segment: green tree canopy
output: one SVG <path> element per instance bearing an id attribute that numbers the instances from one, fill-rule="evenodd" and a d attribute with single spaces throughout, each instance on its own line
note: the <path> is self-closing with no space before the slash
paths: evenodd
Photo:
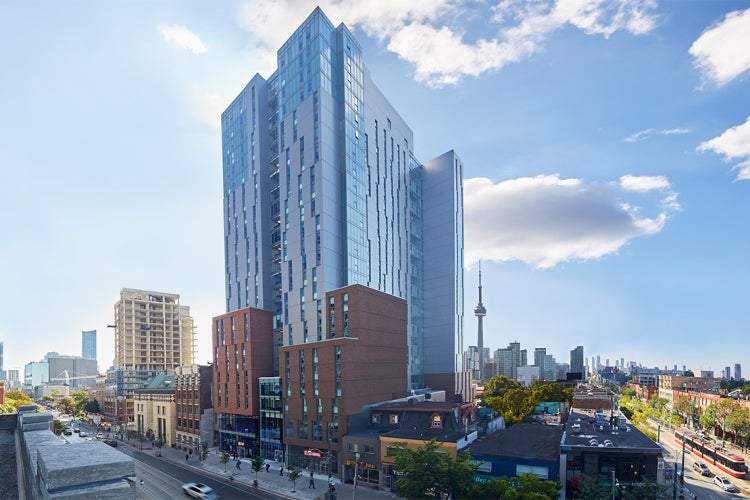
<path id="1" fill-rule="evenodd" d="M 654 395 L 648 401 L 648 406 L 661 413 L 666 407 L 669 403 L 668 399 Z"/>
<path id="2" fill-rule="evenodd" d="M 487 406 L 494 410 L 503 417 L 507 425 L 511 425 L 520 421 L 531 412 L 536 404 L 532 391 L 527 387 L 518 385 L 519 387 L 506 390 L 501 396 L 494 396 L 486 398 Z"/>
<path id="3" fill-rule="evenodd" d="M 221 453 L 220 460 L 223 465 L 224 463 L 225 469 L 225 473 L 227 469 L 227 465 L 226 465 L 230 458 L 230 454 L 228 452 L 224 451 Z"/>
<path id="4" fill-rule="evenodd" d="M 534 382 L 532 385 L 531 391 L 536 404 L 546 402 L 563 402 L 571 403 L 573 398 L 573 389 L 566 389 L 561 384 L 554 382 Z"/>
<path id="5" fill-rule="evenodd" d="M 453 498 L 459 498 L 466 492 L 473 488 L 474 475 L 479 465 L 470 464 L 470 457 L 467 451 L 461 453 L 454 459 L 450 454 L 439 451 L 440 444 L 433 439 L 418 447 L 411 449 L 407 447 L 405 443 L 396 443 L 396 458 L 394 468 L 400 474 L 396 477 L 395 484 L 398 495 L 412 499 L 423 498 L 433 498 L 438 495 Z"/>
<path id="6" fill-rule="evenodd" d="M 726 422 L 726 427 L 737 435 L 740 443 L 744 449 L 748 436 L 750 436 L 750 409 L 739 404 L 735 406 L 727 417 Z"/>
<path id="7" fill-rule="evenodd" d="M 724 438 L 724 433 L 727 427 L 727 419 L 734 409 L 735 407 L 739 405 L 736 401 L 730 398 L 724 398 L 716 402 L 712 402 L 706 406 L 700 416 L 699 421 L 700 425 L 706 429 L 717 428 L 721 429 L 722 433 L 722 441 Z"/>
<path id="8" fill-rule="evenodd" d="M 621 390 L 620 393 L 622 396 L 632 398 L 636 396 L 636 392 L 635 389 L 630 388 L 626 387 Z"/>
<path id="9" fill-rule="evenodd" d="M 64 414 L 75 416 L 77 416 L 77 411 L 75 407 L 75 401 L 70 397 L 61 397 L 55 404 L 55 408 Z"/>
<path id="10" fill-rule="evenodd" d="M 21 391 L 19 390 L 10 390 L 5 393 L 5 402 L 0 407 L 0 413 L 18 413 L 18 407 L 24 405 L 30 405 L 34 404 L 30 397 Z"/>
<path id="11" fill-rule="evenodd" d="M 490 397 L 503 396 L 506 391 L 510 389 L 515 389 L 523 387 L 521 383 L 506 376 L 502 375 L 500 376 L 494 376 L 487 381 L 483 392 L 484 398 Z"/>
<path id="12" fill-rule="evenodd" d="M 534 474 L 526 473 L 518 477 L 509 477 L 493 478 L 483 484 L 479 485 L 475 485 L 474 489 L 467 494 L 465 498 L 470 499 L 483 499 L 494 498 L 506 500 L 554 500 L 559 498 L 559 486 L 555 481 L 543 480 Z"/>

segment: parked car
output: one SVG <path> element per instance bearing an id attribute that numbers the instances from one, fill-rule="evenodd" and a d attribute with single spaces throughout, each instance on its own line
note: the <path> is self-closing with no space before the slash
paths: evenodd
<path id="1" fill-rule="evenodd" d="M 693 469 L 697 472 L 699 472 L 702 476 L 706 476 L 710 477 L 712 474 L 711 472 L 705 463 L 701 462 L 695 462 L 693 465 Z"/>
<path id="2" fill-rule="evenodd" d="M 714 477 L 714 483 L 718 486 L 725 491 L 730 492 L 737 492 L 738 490 L 726 477 L 718 475 Z"/>
<path id="3" fill-rule="evenodd" d="M 73 434 L 73 432 L 69 427 L 67 427 L 63 429 L 63 434 L 69 436 Z"/>
<path id="4" fill-rule="evenodd" d="M 218 496 L 213 489 L 206 485 L 201 483 L 186 483 L 181 486 L 185 494 L 193 498 L 204 500 L 210 500 L 217 499 Z"/>
<path id="5" fill-rule="evenodd" d="M 96 436 L 98 440 L 99 438 L 100 440 L 104 438 L 104 434 L 102 432 L 98 432 Z"/>
<path id="6" fill-rule="evenodd" d="M 85 431 L 81 430 L 79 432 L 79 436 L 81 437 L 85 437 L 89 434 Z"/>
<path id="7" fill-rule="evenodd" d="M 104 439 L 103 442 L 108 445 L 115 448 L 118 446 L 118 442 L 116 440 L 112 439 Z"/>

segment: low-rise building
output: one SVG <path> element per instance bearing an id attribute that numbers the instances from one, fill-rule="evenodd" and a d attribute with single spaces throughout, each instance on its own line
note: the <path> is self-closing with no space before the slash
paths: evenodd
<path id="1" fill-rule="evenodd" d="M 663 484 L 665 480 L 664 472 L 665 468 L 661 447 L 632 425 L 610 412 L 605 413 L 594 410 L 585 410 L 575 407 L 568 417 L 560 449 L 560 481 L 563 486 L 563 497 L 572 498 L 572 488 L 580 475 L 599 477 L 610 482 L 613 476 L 621 484 L 637 483 L 647 480 L 655 481 Z"/>
<path id="2" fill-rule="evenodd" d="M 519 476 L 524 473 L 533 473 L 542 479 L 556 481 L 559 477 L 560 447 L 564 426 L 544 425 L 537 423 L 518 423 L 507 428 L 499 430 L 474 442 L 469 448 L 472 461 L 480 465 L 476 475 L 482 479 Z"/>
<path id="3" fill-rule="evenodd" d="M 213 369 L 212 365 L 192 365 L 185 367 L 179 367 L 175 369 L 175 402 L 176 414 L 175 443 L 177 448 L 191 454 L 200 452 L 201 443 L 206 443 L 210 446 L 213 442 L 213 407 L 212 403 Z"/>
<path id="4" fill-rule="evenodd" d="M 145 388 L 136 390 L 134 394 L 134 410 L 135 430 L 149 440 L 162 439 L 167 446 L 175 445 L 176 412 L 175 401 L 175 376 L 171 373 L 163 373 L 154 377 Z"/>

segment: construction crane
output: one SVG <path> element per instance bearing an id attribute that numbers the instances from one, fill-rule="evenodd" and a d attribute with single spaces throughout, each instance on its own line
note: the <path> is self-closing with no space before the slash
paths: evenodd
<path id="1" fill-rule="evenodd" d="M 70 380 L 89 379 L 95 378 L 100 375 L 81 375 L 74 372 L 72 377 L 68 371 L 69 370 L 64 370 L 56 377 L 50 378 L 50 382 L 55 381 L 64 381 L 64 386 L 70 386 Z"/>

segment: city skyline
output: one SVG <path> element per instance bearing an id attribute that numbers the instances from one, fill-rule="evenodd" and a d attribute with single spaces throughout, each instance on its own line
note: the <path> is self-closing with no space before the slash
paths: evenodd
<path id="1" fill-rule="evenodd" d="M 404 10 L 398 3 L 381 2 L 377 7 L 320 3 L 335 25 L 345 21 L 359 41 L 376 84 L 416 133 L 415 156 L 424 160 L 454 147 L 465 165 L 465 205 L 464 348 L 476 344 L 477 260 L 482 259 L 484 345 L 498 348 L 517 340 L 532 349 L 543 346 L 560 361 L 578 344 L 590 355 L 638 360 L 647 366 L 686 365 L 696 371 L 750 363 L 741 349 L 749 323 L 743 316 L 743 286 L 750 276 L 745 261 L 750 241 L 746 230 L 750 98 L 747 55 L 725 56 L 725 47 L 750 45 L 750 10 L 746 1 L 644 2 L 586 2 L 590 9 L 565 11 L 555 1 L 493 5 L 440 1 Z M 6 284 L 0 315 L 0 338 L 5 344 L 5 369 L 18 368 L 50 351 L 77 353 L 81 330 L 98 330 L 97 359 L 104 370 L 113 359 L 112 305 L 123 287 L 178 293 L 197 321 L 198 362 L 210 361 L 210 318 L 224 312 L 220 135 L 220 114 L 244 85 L 252 68 L 265 77 L 275 68 L 274 51 L 316 5 L 308 2 L 226 2 L 208 11 L 197 1 L 138 8 L 125 3 L 49 5 L 45 18 L 24 4 L 8 6 L 0 23 L 3 56 L 14 72 L 0 84 L 8 105 L 2 119 L 0 221 L 10 241 L 0 252 Z M 618 16 L 604 5 L 617 5 Z"/>

